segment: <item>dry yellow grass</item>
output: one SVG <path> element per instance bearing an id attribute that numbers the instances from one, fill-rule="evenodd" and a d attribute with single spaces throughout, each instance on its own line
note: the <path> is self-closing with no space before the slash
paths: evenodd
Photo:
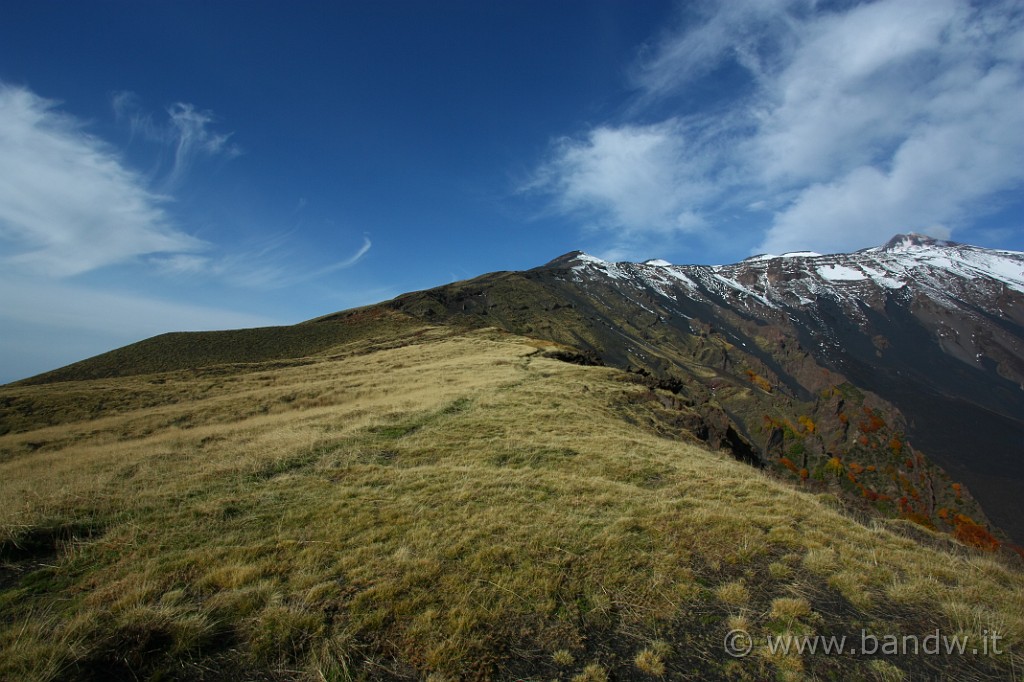
<path id="1" fill-rule="evenodd" d="M 725 604 L 732 606 L 743 606 L 747 605 L 750 599 L 750 594 L 743 580 L 736 580 L 718 586 L 715 591 L 719 600 Z"/>
<path id="2" fill-rule="evenodd" d="M 644 649 L 636 655 L 634 662 L 637 669 L 643 673 L 652 676 L 659 677 L 664 676 L 666 669 L 661 656 L 656 652 L 651 649 Z"/>
<path id="3" fill-rule="evenodd" d="M 1024 576 L 1018 568 L 965 550 L 940 552 L 880 525 L 863 526 L 832 506 L 719 454 L 633 423 L 647 391 L 612 369 L 574 366 L 543 357 L 540 343 L 487 330 L 465 333 L 427 327 L 386 349 L 347 345 L 300 363 L 4 389 L 3 397 L 31 402 L 38 415 L 65 415 L 59 422 L 0 436 L 0 529 L 4 566 L 0 576 L 0 679 L 48 680 L 111 673 L 195 680 L 268 675 L 291 679 L 601 678 L 607 671 L 767 677 L 818 671 L 869 677 L 867 661 L 758 656 L 732 662 L 720 648 L 727 625 L 745 624 L 757 641 L 781 620 L 804 618 L 814 609 L 816 632 L 843 627 L 851 617 L 893 633 L 938 627 L 975 635 L 998 628 L 1006 655 L 968 663 L 994 673 L 1024 667 Z"/>
<path id="4" fill-rule="evenodd" d="M 808 600 L 803 598 L 796 598 L 780 597 L 772 600 L 769 616 L 771 620 L 781 621 L 788 624 L 811 615 L 811 606 Z"/>

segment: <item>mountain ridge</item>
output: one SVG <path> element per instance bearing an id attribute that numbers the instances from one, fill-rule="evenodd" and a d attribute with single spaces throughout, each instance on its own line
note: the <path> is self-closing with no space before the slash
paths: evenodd
<path id="1" fill-rule="evenodd" d="M 748 259 L 735 264 L 679 266 L 656 260 L 639 263 L 612 263 L 575 250 L 529 270 L 499 272 L 401 296 L 377 305 L 327 315 L 291 327 L 158 336 L 19 383 L 26 384 L 214 366 L 225 362 L 286 361 L 322 353 L 373 327 L 383 342 L 401 326 L 416 323 L 493 327 L 562 344 L 577 358 L 622 369 L 676 395 L 675 420 L 698 433 L 712 447 L 729 449 L 740 459 L 801 479 L 826 478 L 830 460 L 892 468 L 886 481 L 859 474 L 848 492 L 896 514 L 911 515 L 930 526 L 956 531 L 939 516 L 944 502 L 957 501 L 948 489 L 923 501 L 905 493 L 910 469 L 887 452 L 891 441 L 931 459 L 977 495 L 994 523 L 1020 543 L 1024 526 L 1016 517 L 1016 501 L 1024 491 L 1024 469 L 1015 445 L 1024 441 L 1024 255 L 913 235 L 896 235 L 884 245 L 845 254 L 796 253 Z M 884 421 L 885 429 L 858 429 L 864 418 Z M 816 425 L 813 434 L 799 426 L 802 418 Z"/>

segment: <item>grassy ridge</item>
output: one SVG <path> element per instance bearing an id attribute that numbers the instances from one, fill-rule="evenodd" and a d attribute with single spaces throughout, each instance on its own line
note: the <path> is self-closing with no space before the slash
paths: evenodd
<path id="1" fill-rule="evenodd" d="M 392 343 L 352 340 L 302 362 L 2 389 L 0 398 L 34 407 L 0 442 L 0 679 L 539 679 L 775 678 L 910 679 L 911 673 L 974 679 L 1004 678 L 1024 664 L 1024 573 L 998 558 L 909 538 L 900 522 L 864 525 L 843 514 L 830 497 L 809 495 L 672 433 L 647 396 L 651 391 L 613 369 L 572 365 L 545 357 L 546 344 L 489 330 L 466 333 L 423 327 Z M 769 653 L 762 645 L 767 635 L 786 633 L 857 634 L 862 626 L 877 635 L 1001 633 L 1004 656 L 858 658 Z M 734 626 L 750 630 L 757 646 L 748 658 L 732 659 L 722 651 L 722 637 Z M 117 408 L 79 413 L 62 403 L 117 392 L 123 397 Z"/>
<path id="2" fill-rule="evenodd" d="M 410 326 L 408 316 L 371 307 L 355 309 L 295 325 L 218 331 L 166 333 L 83 360 L 76 363 L 20 381 L 16 385 L 30 385 L 149 374 L 236 364 L 255 364 L 278 360 L 292 360 L 318 354 L 336 346 L 371 337 L 387 338 Z"/>

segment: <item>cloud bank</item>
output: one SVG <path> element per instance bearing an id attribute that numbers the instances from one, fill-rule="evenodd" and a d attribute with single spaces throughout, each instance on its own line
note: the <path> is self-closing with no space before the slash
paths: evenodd
<path id="1" fill-rule="evenodd" d="M 595 228 L 615 237 L 619 246 L 703 227 L 714 235 L 715 215 L 728 210 L 764 224 L 758 251 L 775 252 L 802 249 L 841 251 L 880 243 L 897 231 L 920 230 L 941 236 L 969 224 L 973 216 L 988 209 L 991 197 L 1024 184 L 1024 15 L 1012 1 L 975 6 L 962 0 L 882 0 L 829 7 L 807 0 L 736 0 L 703 4 L 653 46 L 634 71 L 638 95 L 626 123 L 600 125 L 577 136 L 559 140 L 529 186 L 550 193 L 558 211 L 583 217 Z M 693 92 L 710 92 L 725 98 L 712 106 L 694 99 Z"/>

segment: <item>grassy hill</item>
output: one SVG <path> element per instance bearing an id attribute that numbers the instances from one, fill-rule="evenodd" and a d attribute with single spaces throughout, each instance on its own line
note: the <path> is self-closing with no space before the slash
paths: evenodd
<path id="1" fill-rule="evenodd" d="M 364 341 L 368 336 L 384 340 L 408 322 L 405 316 L 386 313 L 375 307 L 355 309 L 294 325 L 230 330 L 195 332 L 175 332 L 158 335 L 15 383 L 19 385 L 30 385 L 91 379 L 118 377 L 237 364 L 243 365 L 278 360 L 286 361 L 309 356 L 352 341 Z"/>
<path id="2" fill-rule="evenodd" d="M 205 336 L 211 345 L 185 346 L 211 360 L 200 370 L 170 360 L 119 376 L 120 359 L 90 379 L 66 375 L 0 389 L 0 679 L 531 680 L 677 679 L 1007 679 L 1024 669 L 1024 571 L 1012 556 L 985 554 L 905 521 L 885 521 L 850 512 L 830 492 L 812 494 L 708 448 L 683 428 L 670 394 L 617 369 L 560 362 L 558 345 L 487 328 L 470 331 L 424 324 L 399 313 L 377 312 L 368 320 L 329 318 L 310 323 L 326 331 L 301 354 L 269 346 L 260 357 L 231 353 L 232 337 Z M 770 652 L 768 636 L 815 634 L 850 637 L 927 636 L 971 636 L 966 654 L 868 656 Z M 722 640 L 734 628 L 750 632 L 754 649 L 745 657 L 729 657 Z M 969 652 L 995 632 L 1001 654 Z"/>

